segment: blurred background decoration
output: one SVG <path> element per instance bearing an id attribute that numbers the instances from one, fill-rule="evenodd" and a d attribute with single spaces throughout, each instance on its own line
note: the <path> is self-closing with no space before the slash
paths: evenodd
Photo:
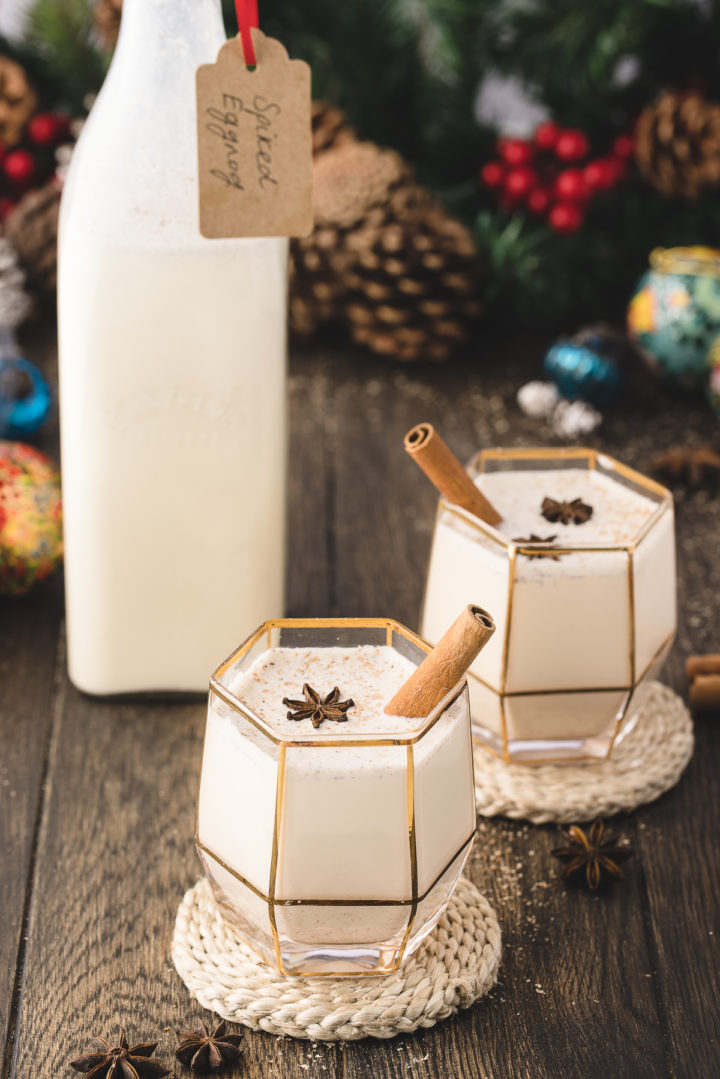
<path id="1" fill-rule="evenodd" d="M 448 359 L 478 321 L 503 327 L 504 320 L 566 334 L 588 321 L 620 322 L 653 248 L 720 245 L 720 14 L 715 0 L 536 0 L 523 4 L 485 0 L 368 0 L 356 2 L 261 0 L 261 26 L 313 67 L 316 229 L 312 237 L 292 243 L 291 330 L 307 337 L 334 323 L 367 348 L 396 360 Z M 36 300 L 53 298 L 59 191 L 72 147 L 109 63 L 122 17 L 122 0 L 25 0 L 25 14 L 10 38 L 0 38 L 0 216 Z M 233 1 L 224 0 L 228 32 L 235 33 Z"/>

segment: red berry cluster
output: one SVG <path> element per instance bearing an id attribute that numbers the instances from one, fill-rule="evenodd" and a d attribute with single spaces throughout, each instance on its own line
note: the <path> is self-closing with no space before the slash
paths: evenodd
<path id="1" fill-rule="evenodd" d="M 480 169 L 480 179 L 483 185 L 499 192 L 499 203 L 505 209 L 515 209 L 522 206 L 539 217 L 544 217 L 555 231 L 565 233 L 574 232 L 581 226 L 588 203 L 598 193 L 611 189 L 624 177 L 634 148 L 633 138 L 628 135 L 620 135 L 614 141 L 611 153 L 605 157 L 589 159 L 590 145 L 584 132 L 574 129 L 563 129 L 550 120 L 538 126 L 531 139 L 499 138 L 496 148 L 500 160 L 489 161 Z"/>
<path id="2" fill-rule="evenodd" d="M 0 220 L 4 220 L 12 211 L 23 194 L 30 189 L 46 183 L 52 176 L 55 170 L 55 148 L 69 138 L 70 126 L 69 116 L 61 113 L 41 112 L 34 115 L 27 125 L 22 142 L 18 145 L 7 149 L 0 144 Z"/>

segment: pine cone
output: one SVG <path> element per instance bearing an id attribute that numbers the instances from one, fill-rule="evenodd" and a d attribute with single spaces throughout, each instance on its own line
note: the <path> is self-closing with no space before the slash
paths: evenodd
<path id="1" fill-rule="evenodd" d="M 31 286 L 40 292 L 50 293 L 55 289 L 57 281 L 57 240 L 60 194 L 51 183 L 26 194 L 5 221 L 5 232 L 16 251 Z"/>
<path id="2" fill-rule="evenodd" d="M 681 196 L 687 199 L 696 199 L 708 188 L 716 187 L 720 182 L 720 104 L 707 101 L 697 93 L 684 94 L 666 92 L 653 104 L 646 107 L 638 121 L 635 139 L 635 157 L 640 172 L 658 191 L 667 196 Z"/>
<path id="3" fill-rule="evenodd" d="M 355 138 L 354 130 L 348 123 L 344 113 L 339 109 L 323 101 L 313 101 L 312 106 L 311 118 L 312 132 L 312 152 L 314 157 L 336 146 Z"/>
<path id="4" fill-rule="evenodd" d="M 444 360 L 465 337 L 468 322 L 479 314 L 477 253 L 471 234 L 458 222 L 449 217 L 413 179 L 412 174 L 399 155 L 369 143 L 348 142 L 322 155 L 315 163 L 313 195 L 316 227 L 312 236 L 294 244 L 295 283 L 291 303 L 291 326 L 307 333 L 333 313 L 347 321 L 353 339 L 379 353 L 400 360 Z"/>
<path id="5" fill-rule="evenodd" d="M 93 7 L 93 26 L 104 50 L 110 53 L 114 48 L 117 41 L 120 25 L 122 10 L 122 0 L 95 0 Z"/>
<path id="6" fill-rule="evenodd" d="M 24 69 L 17 63 L 6 56 L 0 56 L 0 143 L 5 149 L 16 145 L 22 138 L 26 125 L 37 109 L 37 97 L 28 80 Z"/>
<path id="7" fill-rule="evenodd" d="M 351 254 L 344 243 L 347 231 L 362 221 L 368 212 L 383 220 L 382 205 L 396 185 L 409 178 L 409 173 L 401 158 L 395 152 L 380 150 L 372 144 L 348 139 L 315 158 L 313 174 L 313 203 L 315 228 L 311 236 L 294 240 L 291 246 L 289 320 L 291 331 L 301 336 L 310 336 L 321 323 L 339 318 L 342 313 L 342 301 L 347 291 L 344 276 Z"/>
<path id="8" fill-rule="evenodd" d="M 438 204 L 414 205 L 404 218 L 361 228 L 350 240 L 358 260 L 345 276 L 349 289 L 346 311 L 353 339 L 372 348 L 376 352 L 404 361 L 427 360 L 444 361 L 466 337 L 468 324 L 479 315 L 477 253 L 472 236 L 462 224 L 451 218 Z"/>
<path id="9" fill-rule="evenodd" d="M 341 278 L 346 255 L 340 248 L 340 231 L 330 226 L 316 227 L 311 236 L 293 240 L 290 249 L 289 327 L 291 332 L 302 337 L 311 336 L 320 324 L 334 320 L 339 314 L 340 302 L 344 289 Z"/>

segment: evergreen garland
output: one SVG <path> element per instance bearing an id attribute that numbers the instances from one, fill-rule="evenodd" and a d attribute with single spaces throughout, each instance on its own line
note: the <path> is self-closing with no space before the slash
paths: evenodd
<path id="1" fill-rule="evenodd" d="M 709 195 L 693 203 L 667 199 L 635 177 L 589 207 L 582 229 L 571 235 L 558 235 L 532 216 L 499 208 L 497 198 L 477 181 L 478 170 L 492 155 L 497 134 L 476 120 L 476 102 L 483 77 L 492 70 L 519 79 L 526 91 L 564 127 L 577 127 L 587 134 L 596 152 L 602 153 L 617 133 L 630 130 L 641 109 L 663 88 L 698 88 L 709 100 L 720 100 L 720 0 L 527 0 L 523 3 L 488 0 L 338 0 L 260 0 L 261 26 L 283 41 L 292 56 L 307 59 L 313 68 L 313 94 L 343 108 L 360 137 L 397 150 L 415 167 L 419 180 L 440 196 L 449 208 L 474 227 L 487 275 L 486 312 L 501 319 L 509 313 L 566 327 L 592 318 L 619 316 L 653 246 L 700 243 L 720 247 L 720 198 Z M 0 49 L 25 65 L 47 103 L 81 111 L 85 95 L 98 89 L 108 64 L 93 36 L 91 0 L 33 0 L 26 40 L 13 48 L 0 40 Z M 229 34 L 236 31 L 234 0 L 222 0 Z"/>

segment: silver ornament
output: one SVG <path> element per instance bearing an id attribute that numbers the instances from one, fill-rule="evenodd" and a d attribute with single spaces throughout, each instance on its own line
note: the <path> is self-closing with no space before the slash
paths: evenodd
<path id="1" fill-rule="evenodd" d="M 602 423 L 603 415 L 586 402 L 581 400 L 569 401 L 564 399 L 559 401 L 552 415 L 552 427 L 554 434 L 569 441 L 575 440 L 593 432 Z"/>

